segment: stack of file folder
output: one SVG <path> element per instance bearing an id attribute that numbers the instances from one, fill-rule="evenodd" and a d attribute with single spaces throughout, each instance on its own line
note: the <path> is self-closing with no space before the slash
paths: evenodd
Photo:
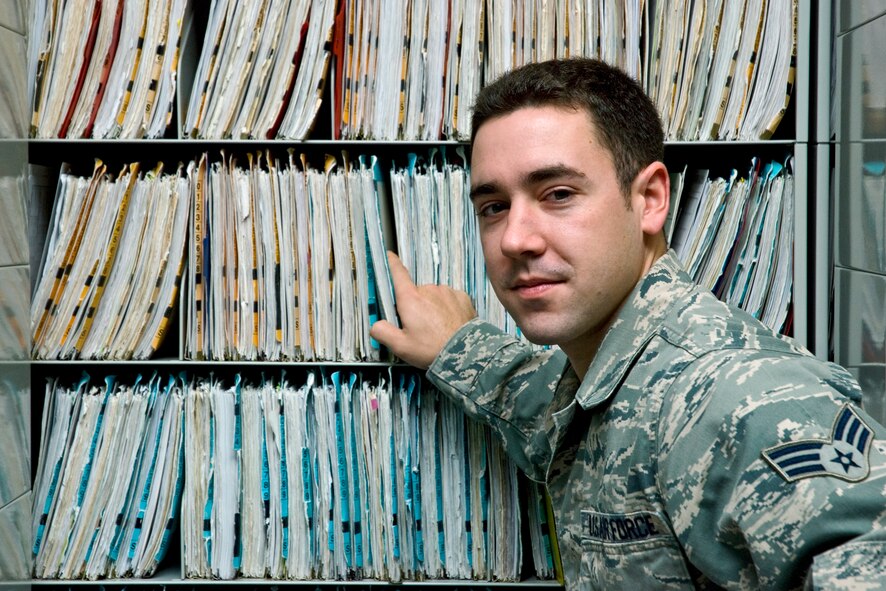
<path id="1" fill-rule="evenodd" d="M 205 14 L 190 0 L 137 1 L 83 0 L 62 3 L 34 0 L 29 66 L 33 137 L 106 138 L 164 137 L 177 104 L 178 137 L 206 139 L 307 139 L 318 126 L 327 139 L 407 140 L 467 140 L 470 134 L 470 107 L 478 90 L 507 71 L 526 63 L 577 56 L 596 57 L 621 68 L 641 83 L 659 109 L 668 140 L 753 140 L 770 138 L 784 116 L 792 94 L 797 62 L 797 0 L 772 0 L 643 2 L 636 0 L 613 2 L 510 0 L 276 0 L 246 3 L 233 0 L 213 0 Z M 201 40 L 190 23 L 197 13 L 205 21 Z M 316 125 L 324 100 L 330 120 Z"/>
<path id="2" fill-rule="evenodd" d="M 386 253 L 395 243 L 400 257 L 416 283 L 438 283 L 468 292 L 481 318 L 520 338 L 520 331 L 493 293 L 485 272 L 476 219 L 469 197 L 470 173 L 459 146 L 450 152 L 432 147 L 426 155 L 408 154 L 404 164 L 393 162 L 387 175 L 376 156 L 326 158 L 322 171 L 291 152 L 284 161 L 267 151 L 248 154 L 242 160 L 225 154 L 213 163 L 207 153 L 167 175 L 162 164 L 145 173 L 136 162 L 123 168 L 114 179 L 99 160 L 91 177 L 76 177 L 66 165 L 60 175 L 31 316 L 34 357 L 42 359 L 143 359 L 153 355 L 169 332 L 177 312 L 179 285 L 184 280 L 180 356 L 194 360 L 338 361 L 385 361 L 389 356 L 369 335 L 370 326 L 379 318 L 398 322 Z M 666 228 L 669 241 L 695 280 L 725 300 L 749 311 L 776 330 L 787 330 L 792 292 L 793 180 L 790 162 L 762 164 L 755 158 L 746 176 L 733 171 L 729 178 L 710 178 L 708 169 L 676 171 L 672 174 L 672 213 Z"/>
<path id="3" fill-rule="evenodd" d="M 63 578 L 147 577 L 154 573 L 168 551 L 179 512 L 179 502 L 184 481 L 184 406 L 186 389 L 180 379 L 153 377 L 124 383 L 110 376 L 96 382 L 85 376 L 72 386 L 55 379 L 47 381 L 36 482 L 34 486 L 33 573 L 36 578 Z"/>
<path id="4" fill-rule="evenodd" d="M 294 382 L 282 371 L 277 376 L 163 377 L 94 380 L 87 375 L 70 385 L 58 377 L 47 382 L 35 492 L 33 570 L 35 578 L 92 579 L 151 576 L 163 562 L 176 532 L 180 535 L 181 575 L 188 578 L 310 580 L 372 579 L 390 581 L 442 579 L 515 581 L 528 572 L 542 578 L 551 577 L 553 560 L 543 489 L 521 478 L 488 428 L 467 419 L 462 411 L 411 371 L 371 370 L 326 373 L 321 370 L 305 372 Z M 532 546 L 529 565 L 523 566 L 523 529 Z"/>
<path id="5" fill-rule="evenodd" d="M 177 87 L 179 52 L 189 0 L 83 0 L 64 2 L 37 0 L 32 2 L 29 59 L 30 98 L 32 107 L 30 136 L 40 138 L 150 138 L 163 137 L 172 119 Z"/>
<path id="6" fill-rule="evenodd" d="M 185 358 L 200 359 L 379 361 L 379 345 L 369 338 L 369 326 L 379 317 L 396 322 L 393 293 L 387 268 L 382 213 L 386 201 L 383 177 L 376 157 L 367 157 L 352 163 L 345 154 L 340 162 L 328 155 L 322 170 L 309 166 L 304 156 L 300 159 L 291 153 L 284 163 L 268 154 L 248 154 L 246 167 L 232 157 L 211 163 L 207 154 L 187 168 L 192 190 L 192 206 L 186 287 Z"/>
<path id="7" fill-rule="evenodd" d="M 719 298 L 747 311 L 775 330 L 786 332 L 790 318 L 793 270 L 794 196 L 792 158 L 785 165 L 772 161 L 763 166 L 755 157 L 745 177 L 733 170 L 729 178 L 709 178 L 709 170 L 679 171 L 672 174 L 672 213 L 666 226 L 669 242 L 695 281 L 714 292 Z"/>
<path id="8" fill-rule="evenodd" d="M 177 294 L 183 268 L 190 200 L 189 182 L 181 169 L 171 174 L 164 172 L 162 163 L 145 173 L 137 162 L 124 167 L 113 178 L 103 162 L 97 160 L 92 177 L 78 177 L 64 164 L 59 178 L 31 312 L 33 356 L 40 359 L 142 359 L 151 356 L 164 340 L 177 304 Z"/>

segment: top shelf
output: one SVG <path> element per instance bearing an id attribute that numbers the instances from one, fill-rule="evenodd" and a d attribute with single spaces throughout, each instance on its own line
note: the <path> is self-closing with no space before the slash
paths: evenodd
<path id="1" fill-rule="evenodd" d="M 31 94 L 35 137 L 161 137 L 175 142 L 200 135 L 199 141 L 265 144 L 266 140 L 223 139 L 231 136 L 292 138 L 281 141 L 362 142 L 351 138 L 373 137 L 373 145 L 404 137 L 408 143 L 458 143 L 469 136 L 471 102 L 477 90 L 513 67 L 557 57 L 596 56 L 619 66 L 640 82 L 661 113 L 667 137 L 739 137 L 741 142 L 757 142 L 762 136 L 785 140 L 806 137 L 805 106 L 797 106 L 793 90 L 808 87 L 808 32 L 811 10 L 808 2 L 770 2 L 752 15 L 739 14 L 742 3 L 727 4 L 723 12 L 705 12 L 700 4 L 664 10 L 665 5 L 627 3 L 616 17 L 599 14 L 596 6 L 578 4 L 569 12 L 564 2 L 533 5 L 517 14 L 496 5 L 483 10 L 481 2 L 436 2 L 406 11 L 406 2 L 391 4 L 399 20 L 361 3 L 315 0 L 310 11 L 283 10 L 273 2 L 260 9 L 240 8 L 227 2 L 181 2 L 166 16 L 126 3 L 122 20 L 115 20 L 114 3 L 107 3 L 98 13 L 77 19 L 60 17 L 54 31 L 49 9 L 32 23 Z M 164 22 L 167 26 L 146 28 L 142 35 L 111 34 L 121 23 Z M 97 30 L 95 43 L 73 52 L 71 43 Z M 105 59 L 112 67 L 102 70 Z"/>

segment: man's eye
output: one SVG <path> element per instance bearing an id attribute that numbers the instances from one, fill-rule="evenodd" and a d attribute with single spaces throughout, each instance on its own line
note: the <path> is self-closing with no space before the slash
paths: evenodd
<path id="1" fill-rule="evenodd" d="M 505 211 L 507 208 L 505 204 L 498 202 L 491 202 L 481 205 L 477 210 L 477 215 L 480 217 L 489 217 Z"/>
<path id="2" fill-rule="evenodd" d="M 571 197 L 573 193 L 569 190 L 565 189 L 559 189 L 551 191 L 547 195 L 548 199 L 555 201 L 562 201 L 567 199 Z"/>

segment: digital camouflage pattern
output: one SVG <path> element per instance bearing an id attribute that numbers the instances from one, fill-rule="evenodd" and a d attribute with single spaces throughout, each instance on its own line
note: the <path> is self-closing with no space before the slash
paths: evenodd
<path id="1" fill-rule="evenodd" d="M 884 429 L 857 407 L 862 395 L 856 382 L 844 368 L 814 358 L 803 348 L 693 284 L 672 251 L 663 256 L 635 288 L 603 342 L 583 381 L 579 381 L 562 351 L 539 352 L 476 319 L 459 330 L 429 369 L 428 378 L 440 389 L 462 402 L 469 414 L 490 424 L 503 439 L 510 455 L 531 478 L 547 484 L 553 503 L 567 589 L 796 589 L 886 589 L 886 445 Z M 796 462 L 819 466 L 786 479 L 792 462 L 782 459 L 801 448 L 780 449 L 796 443 L 815 449 Z"/>

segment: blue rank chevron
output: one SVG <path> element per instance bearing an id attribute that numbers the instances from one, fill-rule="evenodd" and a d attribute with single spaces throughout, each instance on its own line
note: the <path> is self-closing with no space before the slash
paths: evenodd
<path id="1" fill-rule="evenodd" d="M 785 480 L 792 482 L 803 478 L 817 476 L 833 476 L 852 482 L 863 480 L 869 474 L 869 462 L 868 457 L 872 439 L 872 431 L 850 405 L 845 404 L 835 418 L 830 441 L 809 439 L 774 446 L 763 451 L 762 455 Z"/>

